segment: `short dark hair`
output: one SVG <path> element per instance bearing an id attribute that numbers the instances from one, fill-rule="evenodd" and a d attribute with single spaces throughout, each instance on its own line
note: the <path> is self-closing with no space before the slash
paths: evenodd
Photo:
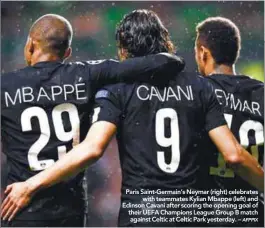
<path id="1" fill-rule="evenodd" d="M 124 17 L 118 25 L 116 31 L 116 39 L 119 47 L 126 49 L 128 53 L 129 57 L 133 57 L 142 56 L 149 54 L 154 54 L 162 52 L 174 53 L 175 49 L 174 45 L 170 39 L 169 33 L 157 15 L 153 11 L 141 9 L 140 10 L 136 10 L 124 16 Z"/>
<path id="2" fill-rule="evenodd" d="M 198 24 L 196 28 L 197 35 L 199 44 L 203 45 L 209 49 L 217 65 L 218 64 L 233 65 L 237 61 L 241 47 L 241 39 L 240 32 L 237 26 L 230 20 L 226 18 L 220 17 L 210 17 Z"/>

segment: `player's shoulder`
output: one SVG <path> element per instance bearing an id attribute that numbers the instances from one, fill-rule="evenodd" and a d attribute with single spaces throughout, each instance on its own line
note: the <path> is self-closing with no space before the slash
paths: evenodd
<path id="1" fill-rule="evenodd" d="M 24 74 L 27 73 L 30 69 L 30 67 L 23 67 L 25 68 L 18 69 L 8 72 L 2 72 L 1 76 L 3 77 L 2 80 L 10 80 L 10 76 L 13 80 L 13 78 L 22 75 L 20 74 Z"/>
<path id="2" fill-rule="evenodd" d="M 204 83 L 204 77 L 202 77 L 199 73 L 190 71 L 183 70 L 185 71 L 180 72 L 177 76 L 177 78 L 181 78 L 183 80 L 192 81 L 196 83 Z"/>
<path id="3" fill-rule="evenodd" d="M 98 90 L 95 96 L 95 99 L 108 99 L 113 101 L 114 102 L 118 102 L 122 105 L 127 103 L 135 89 L 137 85 L 137 83 L 130 84 L 122 83 L 118 83 L 116 84 L 108 85 Z"/>
<path id="4" fill-rule="evenodd" d="M 251 90 L 261 88 L 261 89 L 264 88 L 264 83 L 249 76 L 245 75 L 234 75 L 218 74 L 214 74 L 206 78 L 213 82 L 213 84 L 217 85 L 218 86 L 224 87 L 229 90 L 230 89 L 238 91 L 244 90 Z"/>
<path id="5" fill-rule="evenodd" d="M 131 93 L 134 89 L 137 83 L 130 84 L 124 83 L 116 83 L 118 84 L 113 84 L 107 85 L 100 89 L 97 94 L 96 97 L 97 99 L 97 95 L 101 93 L 103 91 L 107 91 L 118 97 L 123 95 Z"/>
<path id="6" fill-rule="evenodd" d="M 25 76 L 29 74 L 31 72 L 31 68 L 30 67 L 27 67 L 23 68 L 8 72 L 5 72 L 1 74 L 1 88 L 4 89 L 12 88 L 14 85 L 19 84 L 23 81 L 24 81 L 26 77 Z"/>
<path id="7" fill-rule="evenodd" d="M 118 63 L 119 63 L 119 61 L 114 59 L 97 59 L 99 60 L 95 60 L 79 61 L 70 62 L 66 65 L 70 66 L 79 67 L 83 68 L 82 67 L 86 68 L 84 67 L 91 67 L 99 65 L 99 64 L 104 65 L 109 65 L 114 64 L 114 65 Z"/>
<path id="8" fill-rule="evenodd" d="M 253 78 L 250 76 L 243 75 L 240 77 L 245 78 L 245 80 L 243 84 L 242 82 L 243 86 L 243 90 L 244 88 L 244 87 L 254 92 L 254 93 L 256 92 L 260 93 L 261 91 L 263 94 L 264 88 L 264 82 L 258 80 Z"/>
<path id="9" fill-rule="evenodd" d="M 199 90 L 203 90 L 206 88 L 212 87 L 212 84 L 204 77 L 199 74 L 200 73 L 187 71 L 181 71 L 177 76 L 175 82 L 176 80 L 176 84 L 183 83 L 189 85 L 191 85 L 194 89 Z"/>
<path id="10" fill-rule="evenodd" d="M 74 71 L 75 70 L 79 72 L 79 74 L 83 74 L 85 77 L 90 78 L 90 75 L 95 73 L 95 71 L 98 72 L 101 70 L 113 68 L 118 64 L 119 64 L 119 61 L 112 59 L 98 59 L 100 60 L 95 60 L 79 61 L 69 62 L 65 64 L 65 67 L 68 72 Z"/>
<path id="11" fill-rule="evenodd" d="M 254 85 L 257 85 L 264 86 L 264 83 L 261 81 L 256 79 L 251 76 L 247 75 L 235 75 L 235 77 L 234 75 L 235 79 L 242 80 L 243 82 L 243 80 Z"/>
<path id="12" fill-rule="evenodd" d="M 207 77 L 211 82 L 216 89 L 220 89 L 228 93 L 233 94 L 239 96 L 243 96 L 246 98 L 253 100 L 260 100 L 260 101 L 264 100 L 264 83 L 249 76 L 243 75 L 232 75 L 234 76 L 228 75 L 221 74 L 217 75 L 213 75 L 209 77 Z"/>

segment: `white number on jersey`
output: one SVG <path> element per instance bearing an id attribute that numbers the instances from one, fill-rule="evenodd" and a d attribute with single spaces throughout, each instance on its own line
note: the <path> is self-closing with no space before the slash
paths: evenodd
<path id="1" fill-rule="evenodd" d="M 42 160 L 38 160 L 38 156 L 41 151 L 49 142 L 51 133 L 47 114 L 42 108 L 38 107 L 31 107 L 23 111 L 21 118 L 22 131 L 24 132 L 32 130 L 31 120 L 33 117 L 37 117 L 40 127 L 40 136 L 38 140 L 31 146 L 28 152 L 28 159 L 29 165 L 32 170 L 37 171 L 45 169 L 51 166 L 55 161 L 52 159 Z M 55 131 L 56 135 L 59 140 L 63 142 L 67 142 L 73 139 L 77 140 L 79 143 L 79 132 L 80 122 L 78 112 L 76 106 L 70 103 L 66 103 L 55 106 L 52 112 L 52 118 Z M 69 132 L 65 132 L 63 124 L 62 115 L 63 112 L 68 112 L 72 130 Z M 66 146 L 58 146 L 58 156 L 59 158 L 66 153 Z"/>
<path id="2" fill-rule="evenodd" d="M 162 171 L 166 172 L 167 173 L 175 173 L 178 168 L 180 161 L 179 135 L 179 129 L 178 118 L 177 114 L 175 110 L 170 108 L 165 108 L 157 111 L 156 116 L 156 140 L 159 145 L 163 147 L 171 147 L 172 152 L 171 153 L 171 161 L 169 165 L 165 161 L 165 152 L 163 151 L 158 151 L 157 154 L 157 159 L 158 165 Z M 170 120 L 171 137 L 169 138 L 165 137 L 165 118 L 169 118 Z"/>
<path id="3" fill-rule="evenodd" d="M 255 135 L 256 145 L 252 146 L 251 146 L 250 150 L 252 154 L 257 160 L 259 159 L 258 148 L 259 145 L 264 145 L 264 130 L 263 126 L 260 122 L 251 120 L 247 120 L 240 126 L 239 130 L 239 134 L 240 144 L 245 148 L 249 147 L 250 142 L 249 141 L 248 133 L 251 129 L 255 131 Z M 210 167 L 210 175 L 215 175 L 227 178 L 232 178 L 236 175 L 232 169 L 226 167 L 226 163 L 221 153 L 218 154 L 218 159 L 217 164 L 218 162 L 218 167 Z M 227 122 L 229 128 L 231 128 L 232 123 L 233 115 L 229 114 L 224 114 L 224 116 Z"/>
<path id="4" fill-rule="evenodd" d="M 92 123 L 96 122 L 98 120 L 98 116 L 100 112 L 100 109 L 102 108 L 98 107 L 94 109 L 94 113 L 92 119 Z"/>

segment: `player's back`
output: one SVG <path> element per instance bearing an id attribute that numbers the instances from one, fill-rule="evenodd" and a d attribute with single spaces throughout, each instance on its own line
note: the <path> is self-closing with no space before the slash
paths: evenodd
<path id="1" fill-rule="evenodd" d="M 230 129 L 242 146 L 245 148 L 263 165 L 264 151 L 264 85 L 262 82 L 255 80 L 243 75 L 234 75 L 215 74 L 206 78 L 213 84 L 216 96 L 223 109 L 224 116 Z M 211 151 L 209 159 L 205 162 L 205 166 L 209 167 L 208 176 L 203 177 L 208 180 L 204 185 L 212 189 L 221 189 L 226 191 L 217 196 L 221 199 L 237 195 L 239 197 L 244 196 L 247 203 L 258 196 L 258 191 L 244 180 L 235 174 L 233 170 L 227 166 L 222 156 L 218 151 L 214 144 L 208 144 L 208 150 Z M 231 213 L 231 218 L 235 219 L 233 226 L 264 226 L 264 209 L 263 196 L 259 194 L 259 205 L 254 215 L 243 214 L 250 209 L 246 206 L 241 209 L 241 213 L 237 214 L 233 213 L 234 209 L 230 207 L 219 209 L 225 213 Z M 230 223 L 223 222 L 218 225 L 222 226 L 230 226 Z M 240 205 L 243 201 L 232 201 L 236 205 Z M 244 201 L 243 205 L 248 205 Z M 248 221 L 249 217 L 253 218 Z"/>
<path id="2" fill-rule="evenodd" d="M 96 93 L 96 103 L 92 121 L 105 121 L 113 123 L 118 127 L 117 137 L 122 173 L 121 206 L 119 217 L 119 226 L 127 226 L 133 224 L 143 226 L 149 225 L 162 226 L 177 225 L 176 221 L 167 223 L 175 212 L 176 208 L 170 208 L 165 220 L 157 222 L 149 219 L 150 215 L 147 211 L 158 207 L 163 215 L 160 199 L 174 199 L 174 203 L 183 205 L 190 204 L 189 195 L 193 195 L 191 189 L 201 189 L 202 184 L 200 179 L 201 168 L 204 163 L 206 148 L 209 138 L 207 134 L 210 130 L 226 124 L 211 84 L 207 80 L 194 74 L 182 72 L 176 75 L 175 79 L 165 83 L 158 82 L 127 84 L 119 84 L 106 87 Z M 130 211 L 135 205 L 140 208 L 137 222 L 132 219 L 133 215 Z M 187 217 L 192 216 L 192 211 L 187 207 L 180 212 Z M 194 225 L 191 217 L 186 222 L 190 225 Z M 159 205 L 156 207 L 150 207 L 148 203 L 152 205 Z M 150 199 L 144 200 L 149 195 Z"/>
<path id="3" fill-rule="evenodd" d="M 89 126 L 87 121 L 89 108 L 88 104 L 93 93 L 92 83 L 89 83 L 89 77 L 84 72 L 85 64 L 79 64 L 75 63 L 67 64 L 63 64 L 59 62 L 42 62 L 30 67 L 2 75 L 2 111 L 1 115 L 2 123 L 2 138 L 3 152 L 7 155 L 8 175 L 7 180 L 8 184 L 26 180 L 40 171 L 47 168 L 72 148 L 73 141 L 77 143 L 81 139 L 85 136 Z M 31 205 L 22 212 L 21 218 L 30 217 L 36 220 L 41 219 L 54 219 L 54 217 L 66 217 L 68 213 L 74 214 L 81 212 L 83 207 L 82 198 L 82 173 L 79 176 L 70 180 L 43 191 L 36 195 Z M 74 200 L 66 202 L 69 197 Z"/>
<path id="4" fill-rule="evenodd" d="M 225 124 L 224 120 L 220 113 L 220 108 L 214 94 L 211 85 L 203 78 L 196 75 L 183 72 L 176 76 L 175 80 L 170 81 L 166 84 L 156 83 L 146 83 L 142 84 L 136 83 L 132 85 L 119 84 L 105 88 L 107 91 L 101 91 L 97 93 L 96 99 L 106 98 L 111 100 L 111 106 L 115 106 L 116 108 L 111 107 L 106 110 L 98 110 L 99 118 L 106 113 L 105 119 L 118 123 L 118 131 L 117 138 L 119 146 L 120 157 L 122 172 L 122 194 L 126 195 L 126 190 L 143 189 L 156 189 L 199 188 L 199 182 L 197 177 L 204 151 L 205 142 L 208 142 L 207 131 L 213 128 Z M 111 120 L 115 114 L 117 108 L 120 120 Z"/>
<path id="5" fill-rule="evenodd" d="M 264 83 L 243 75 L 231 75 L 233 76 L 217 74 L 209 77 L 208 78 L 213 84 L 215 88 L 215 93 L 219 103 L 223 106 L 224 116 L 228 125 L 235 136 L 240 143 L 244 147 L 258 160 L 261 165 L 263 165 L 264 149 Z M 214 178 L 217 185 L 213 187 L 232 189 L 254 189 L 249 184 L 234 174 L 233 170 L 227 168 L 225 163 L 221 155 L 214 146 L 215 153 L 210 165 L 211 165 L 209 172 Z"/>
<path id="6" fill-rule="evenodd" d="M 181 207 L 191 203 L 189 196 L 193 195 L 192 189 L 201 189 L 200 173 L 205 157 L 206 148 L 209 138 L 207 134 L 210 130 L 226 124 L 220 107 L 216 98 L 211 83 L 202 77 L 192 74 L 183 72 L 175 75 L 175 79 L 165 83 L 154 81 L 147 83 L 135 83 L 131 85 L 119 84 L 106 87 L 97 92 L 93 118 L 92 122 L 99 121 L 106 121 L 112 123 L 118 127 L 117 137 L 122 173 L 121 206 L 119 217 L 119 226 L 126 226 L 134 224 L 140 226 L 152 225 L 159 226 L 180 225 L 174 219 L 167 223 L 176 212 L 176 208 L 182 208 L 181 213 L 187 217 L 187 224 L 194 226 L 190 207 Z M 148 217 L 154 208 L 163 214 L 168 206 L 161 205 L 160 199 L 171 199 L 178 207 L 170 207 L 166 219 L 157 223 Z M 140 208 L 138 214 L 138 221 L 134 221 L 131 209 L 136 207 Z"/>

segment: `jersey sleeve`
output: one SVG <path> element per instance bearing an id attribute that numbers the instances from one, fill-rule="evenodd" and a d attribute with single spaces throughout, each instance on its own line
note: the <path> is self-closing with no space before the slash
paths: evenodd
<path id="1" fill-rule="evenodd" d="M 226 125 L 227 124 L 224 118 L 223 111 L 223 110 L 217 99 L 216 95 L 215 97 L 214 89 L 213 85 L 209 82 L 206 82 L 204 88 L 204 96 L 205 102 L 204 100 L 205 108 L 205 127 L 206 131 L 209 131 L 220 126 Z"/>
<path id="2" fill-rule="evenodd" d="M 117 96 L 112 89 L 105 87 L 97 92 L 95 96 L 95 103 L 93 109 L 91 121 L 93 123 L 99 121 L 106 121 L 115 124 L 117 127 L 119 124 L 122 113 L 122 105 Z"/>
<path id="3" fill-rule="evenodd" d="M 95 84 L 99 87 L 109 84 L 112 84 L 120 82 L 128 82 L 141 81 L 141 82 L 149 80 L 152 78 L 156 79 L 156 77 L 171 78 L 184 69 L 185 64 L 183 59 L 177 56 L 166 53 L 161 53 L 154 55 L 150 55 L 142 57 L 131 58 L 124 61 L 120 62 L 113 60 L 105 60 L 91 61 L 87 61 L 87 69 L 92 80 Z M 159 72 L 163 72 L 163 74 L 159 74 Z"/>

